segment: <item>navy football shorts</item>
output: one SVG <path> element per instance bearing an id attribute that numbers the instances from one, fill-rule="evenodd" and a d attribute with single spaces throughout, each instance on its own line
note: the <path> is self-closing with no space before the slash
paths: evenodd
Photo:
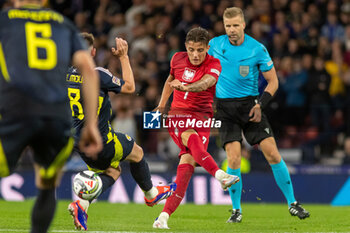
<path id="1" fill-rule="evenodd" d="M 83 153 L 79 152 L 78 148 L 75 149 L 81 156 L 87 165 L 89 169 L 95 172 L 102 172 L 109 167 L 117 168 L 120 162 L 124 160 L 132 151 L 134 145 L 134 141 L 131 137 L 126 134 L 120 133 L 116 133 L 112 131 L 109 137 L 109 140 L 105 143 L 102 151 L 98 155 L 98 159 L 94 160 L 88 157 Z"/>
<path id="2" fill-rule="evenodd" d="M 34 161 L 41 166 L 40 176 L 45 179 L 52 179 L 56 174 L 58 169 L 62 167 L 70 155 L 74 145 L 74 141 L 71 130 L 71 122 L 59 119 L 54 119 L 46 117 L 32 117 L 34 118 L 14 119 L 0 119 L 0 176 L 2 177 L 7 176 L 14 170 L 23 151 L 27 146 L 31 147 L 34 153 Z"/>

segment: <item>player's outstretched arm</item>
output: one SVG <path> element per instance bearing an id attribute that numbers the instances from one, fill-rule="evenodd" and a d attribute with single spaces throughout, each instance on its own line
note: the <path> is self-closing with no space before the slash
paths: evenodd
<path id="1" fill-rule="evenodd" d="M 123 76 L 123 79 L 125 83 L 122 87 L 121 90 L 122 93 L 134 93 L 135 91 L 135 84 L 133 72 L 131 68 L 131 67 L 128 55 L 128 43 L 124 40 L 120 38 L 115 38 L 116 45 L 116 49 L 114 48 L 111 49 L 113 55 L 119 58 L 121 64 Z"/>
<path id="2" fill-rule="evenodd" d="M 174 79 L 174 78 L 170 73 L 166 81 L 165 82 L 161 96 L 159 103 L 155 110 L 158 110 L 162 112 L 165 107 L 168 100 L 173 91 L 173 89 L 170 85 L 170 84 Z"/>
<path id="3" fill-rule="evenodd" d="M 84 105 L 85 121 L 84 126 L 82 130 L 79 144 L 81 151 L 92 158 L 96 158 L 97 154 L 102 148 L 102 140 L 97 125 L 97 110 L 98 106 L 99 86 L 99 81 L 98 74 L 95 69 L 95 64 L 88 52 L 82 50 L 76 51 L 73 56 L 73 65 L 79 69 L 84 79 L 82 87 L 83 94 L 84 100 Z"/>
<path id="4" fill-rule="evenodd" d="M 199 80 L 195 82 L 190 84 L 184 85 L 178 80 L 175 80 L 171 82 L 170 86 L 175 89 L 179 91 L 190 92 L 199 92 L 204 91 L 211 87 L 215 85 L 216 81 L 217 81 L 212 75 L 206 74 Z"/>

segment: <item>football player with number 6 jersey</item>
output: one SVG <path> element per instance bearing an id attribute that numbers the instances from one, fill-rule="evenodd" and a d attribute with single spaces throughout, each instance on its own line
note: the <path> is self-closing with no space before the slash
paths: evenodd
<path id="1" fill-rule="evenodd" d="M 66 84 L 64 79 L 66 71 L 69 66 L 73 65 L 79 68 L 86 79 L 81 91 L 86 95 L 84 100 L 86 109 L 85 118 L 86 118 L 80 139 L 80 149 L 90 156 L 95 156 L 102 148 L 102 142 L 96 123 L 96 112 L 99 87 L 98 77 L 93 60 L 85 50 L 84 42 L 79 36 L 77 29 L 67 18 L 52 10 L 41 7 L 42 0 L 14 0 L 15 7 L 0 12 L 0 177 L 9 176 L 15 169 L 23 150 L 28 146 L 32 149 L 34 156 L 35 185 L 38 189 L 37 197 L 31 213 L 31 233 L 40 233 L 47 232 L 54 215 L 56 206 L 55 189 L 60 182 L 62 168 L 73 149 L 74 140 L 71 134 L 71 121 Z M 13 220 L 17 225 L 25 224 L 14 216 Z"/>

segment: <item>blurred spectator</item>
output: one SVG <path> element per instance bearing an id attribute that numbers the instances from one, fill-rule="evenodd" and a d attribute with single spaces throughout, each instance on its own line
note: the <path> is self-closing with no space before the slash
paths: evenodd
<path id="1" fill-rule="evenodd" d="M 146 29 L 144 25 L 137 25 L 132 29 L 133 41 L 131 45 L 130 51 L 130 55 L 133 56 L 134 56 L 136 52 L 140 50 L 146 53 L 148 53 L 150 52 L 149 47 L 150 49 L 150 44 L 151 38 L 147 33 Z"/>
<path id="2" fill-rule="evenodd" d="M 275 13 L 274 23 L 270 31 L 270 36 L 273 37 L 275 33 L 281 33 L 282 37 L 282 38 L 286 42 L 289 37 L 290 32 L 289 31 L 291 30 L 290 26 L 286 20 L 286 15 L 281 11 L 279 11 Z"/>
<path id="3" fill-rule="evenodd" d="M 314 67 L 309 74 L 309 77 L 307 83 L 307 91 L 310 103 L 310 108 L 312 119 L 312 124 L 317 127 L 318 127 L 318 131 L 330 131 L 329 123 L 330 125 L 331 106 L 331 102 L 329 92 L 329 86 L 331 79 L 330 75 L 327 72 L 324 67 L 324 60 L 320 57 L 316 57 L 314 63 Z"/>
<path id="4" fill-rule="evenodd" d="M 334 13 L 328 13 L 327 18 L 327 24 L 323 25 L 321 29 L 321 35 L 325 37 L 331 42 L 336 39 L 339 40 L 343 40 L 344 36 L 344 29 L 342 25 L 338 23 L 338 19 L 336 14 Z"/>
<path id="5" fill-rule="evenodd" d="M 329 59 L 331 57 L 332 51 L 330 44 L 327 38 L 325 37 L 319 37 L 317 53 L 320 56 L 325 59 Z"/>
<path id="6" fill-rule="evenodd" d="M 252 36 L 261 43 L 265 45 L 267 48 L 268 44 L 268 38 L 267 38 L 262 30 L 262 24 L 258 21 L 253 21 L 251 25 L 251 36 Z"/>
<path id="7" fill-rule="evenodd" d="M 315 4 L 317 3 L 310 3 L 307 8 L 307 12 L 310 16 L 311 22 L 311 24 L 319 28 L 324 22 L 322 20 L 321 14 L 317 5 Z"/>
<path id="8" fill-rule="evenodd" d="M 300 59 L 293 59 L 292 64 L 292 72 L 286 76 L 286 81 L 281 86 L 286 94 L 286 101 L 285 105 L 286 109 L 286 114 L 284 118 L 287 124 L 290 124 L 300 126 L 304 123 L 305 116 L 305 112 L 306 98 L 304 90 L 306 83 L 308 79 L 308 75 L 302 66 Z"/>
<path id="9" fill-rule="evenodd" d="M 123 14 L 122 13 L 118 13 L 113 16 L 112 24 L 112 28 L 110 29 L 108 33 L 107 46 L 110 47 L 114 46 L 115 45 L 115 41 L 114 41 L 116 37 L 119 37 L 124 39 L 130 41 L 132 40 L 131 27 L 126 26 L 125 18 Z"/>
<path id="10" fill-rule="evenodd" d="M 344 62 L 348 65 L 346 66 L 350 67 L 350 25 L 347 25 L 345 29 L 344 48 L 345 46 L 344 57 Z"/>
<path id="11" fill-rule="evenodd" d="M 111 124 L 113 129 L 116 131 L 126 134 L 133 138 L 136 138 L 136 123 L 133 116 L 134 116 L 133 108 L 132 104 L 132 100 L 129 95 L 119 95 L 111 94 L 112 99 L 111 97 L 112 108 L 116 115 L 114 119 L 112 120 Z"/>
<path id="12" fill-rule="evenodd" d="M 291 23 L 293 22 L 300 21 L 301 21 L 302 16 L 303 12 L 303 6 L 301 1 L 297 0 L 294 0 L 290 2 L 290 6 L 289 8 L 290 10 L 288 14 L 287 15 L 287 21 Z"/>
<path id="13" fill-rule="evenodd" d="M 294 58 L 295 59 L 299 60 L 301 56 L 301 50 L 300 52 L 298 41 L 295 39 L 290 39 L 287 43 L 287 56 L 290 56 Z"/>
<path id="14" fill-rule="evenodd" d="M 313 61 L 314 63 L 313 59 L 314 59 L 312 55 L 313 54 L 308 53 L 304 53 L 301 59 L 302 61 L 302 65 L 305 70 L 305 71 L 309 73 L 312 70 L 313 66 Z"/>
<path id="15" fill-rule="evenodd" d="M 175 53 L 180 51 L 180 39 L 178 35 L 174 33 L 171 33 L 168 38 L 169 47 L 168 58 L 169 62 Z"/>
<path id="16" fill-rule="evenodd" d="M 213 26 L 214 33 L 213 37 L 216 36 L 222 35 L 225 34 L 225 30 L 223 24 L 221 20 L 216 21 L 214 24 L 214 28 Z"/>
<path id="17" fill-rule="evenodd" d="M 214 21 L 215 23 L 218 19 L 214 12 L 215 9 L 213 4 L 209 2 L 208 3 L 204 3 L 203 8 L 203 15 L 200 16 L 200 21 L 199 19 L 200 25 L 200 26 L 206 29 L 208 29 L 212 28 L 213 24 Z"/>
<path id="18" fill-rule="evenodd" d="M 137 14 L 138 15 L 139 15 L 146 11 L 146 5 L 144 4 L 144 0 L 132 0 L 132 6 L 126 11 L 125 16 L 128 29 L 129 28 L 136 26 L 137 22 L 135 19 Z"/>
<path id="19" fill-rule="evenodd" d="M 307 35 L 305 35 L 304 40 L 301 41 L 301 42 L 308 53 L 315 54 L 317 54 L 318 45 L 319 41 L 319 32 L 317 28 L 315 27 L 311 27 L 307 29 Z"/>
<path id="20" fill-rule="evenodd" d="M 159 91 L 162 88 L 163 84 L 167 78 L 170 71 L 169 66 L 169 62 L 171 59 L 172 58 L 169 59 L 168 54 L 169 48 L 167 44 L 165 43 L 160 43 L 162 44 L 158 44 L 156 50 L 156 63 L 158 70 L 157 75 L 157 79 Z"/>
<path id="21" fill-rule="evenodd" d="M 88 24 L 88 16 L 86 12 L 84 12 L 80 11 L 82 12 L 77 12 L 74 17 L 74 22 L 77 28 L 82 32 L 90 32 L 92 29 L 91 25 Z"/>
<path id="22" fill-rule="evenodd" d="M 186 5 L 185 5 L 182 10 L 182 15 L 181 20 L 175 28 L 178 33 L 180 37 L 181 41 L 185 41 L 185 37 L 187 33 L 191 28 L 195 22 L 194 19 L 194 13 L 190 6 Z"/>
<path id="23" fill-rule="evenodd" d="M 343 0 L 343 3 L 340 8 L 340 20 L 343 25 L 349 25 L 350 23 L 350 2 L 349 0 L 345 0 L 344 2 Z"/>
<path id="24" fill-rule="evenodd" d="M 282 37 L 281 33 L 275 33 L 273 36 L 273 44 L 271 46 L 271 55 L 272 57 L 276 57 L 281 58 L 285 56 L 286 52 L 286 44 Z"/>
<path id="25" fill-rule="evenodd" d="M 342 78 L 343 75 L 348 69 L 347 65 L 343 62 L 343 59 L 340 45 L 339 41 L 334 41 L 332 44 L 332 56 L 330 60 L 326 61 L 325 66 L 325 67 L 327 71 L 331 76 L 331 81 L 329 90 L 331 98 L 332 98 L 333 105 L 336 110 L 338 110 L 342 107 L 345 90 L 345 87 Z"/>

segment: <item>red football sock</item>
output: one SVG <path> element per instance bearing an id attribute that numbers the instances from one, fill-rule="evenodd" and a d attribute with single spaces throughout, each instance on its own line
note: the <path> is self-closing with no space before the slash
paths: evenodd
<path id="1" fill-rule="evenodd" d="M 165 205 L 163 209 L 163 212 L 165 212 L 169 214 L 169 216 L 175 211 L 180 204 L 184 196 L 191 178 L 193 173 L 194 173 L 194 168 L 192 165 L 188 164 L 180 164 L 177 169 L 177 174 L 175 182 L 177 185 L 176 191 L 167 199 Z"/>
<path id="2" fill-rule="evenodd" d="M 213 176 L 215 177 L 215 172 L 219 169 L 215 161 L 212 157 L 205 149 L 202 141 L 199 136 L 200 135 L 194 134 L 192 134 L 189 138 L 187 144 L 187 146 L 190 150 L 193 157 L 195 161 Z"/>

